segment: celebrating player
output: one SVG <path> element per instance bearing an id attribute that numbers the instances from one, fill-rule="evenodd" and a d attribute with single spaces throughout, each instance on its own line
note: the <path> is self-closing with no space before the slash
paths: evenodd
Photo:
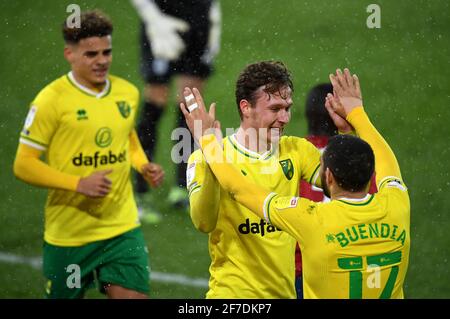
<path id="1" fill-rule="evenodd" d="M 202 98 L 197 90 L 193 92 L 195 99 L 186 99 L 186 104 L 180 105 L 190 130 L 199 143 L 211 169 L 226 193 L 270 224 L 289 233 L 297 239 L 301 247 L 303 259 L 304 298 L 404 298 L 403 285 L 408 265 L 410 241 L 410 206 L 408 192 L 402 180 L 398 163 L 390 147 L 369 120 L 362 106 L 362 100 L 358 78 L 347 69 L 343 73 L 338 69 L 335 75 L 329 75 L 336 95 L 328 94 L 326 106 L 336 125 L 345 121 L 352 125 L 361 139 L 353 136 L 339 135 L 331 138 L 321 158 L 320 170 L 324 191 L 332 200 L 327 203 L 317 203 L 306 199 L 274 192 L 250 181 L 229 163 L 215 135 L 209 134 L 209 129 L 220 127 L 214 116 L 215 105 L 207 114 Z M 369 183 L 375 169 L 379 192 L 375 194 L 368 194 Z M 201 129 L 194 130 L 194 120 L 201 121 Z M 186 89 L 185 97 L 189 97 L 192 90 Z M 257 273 L 262 264 L 252 270 Z M 216 128 L 216 135 L 220 135 Z"/>
<path id="2" fill-rule="evenodd" d="M 50 298 L 80 298 L 97 277 L 101 288 L 111 298 L 145 298 L 149 290 L 148 251 L 141 231 L 130 181 L 130 166 L 134 167 L 153 186 L 160 186 L 164 173 L 159 165 L 149 162 L 140 144 L 134 126 L 139 97 L 137 88 L 125 80 L 108 74 L 112 58 L 111 36 L 113 29 L 111 21 L 100 10 L 81 13 L 80 28 L 63 25 L 63 36 L 65 41 L 64 56 L 71 66 L 71 71 L 46 86 L 33 101 L 20 136 L 20 141 L 14 165 L 14 174 L 27 183 L 49 189 L 45 212 L 45 224 L 43 262 L 44 274 L 47 279 L 46 295 Z M 39 158 L 43 153 L 46 157 L 46 163 Z"/>
<path id="3" fill-rule="evenodd" d="M 209 234 L 209 247 L 211 259 L 209 289 L 206 298 L 296 298 L 294 283 L 295 269 L 294 265 L 295 239 L 287 233 L 269 224 L 246 207 L 235 201 L 233 195 L 221 187 L 205 162 L 199 149 L 190 156 L 187 171 L 187 183 L 190 195 L 190 210 L 193 223 L 200 230 Z M 235 167 L 246 179 L 265 186 L 274 192 L 294 196 L 298 195 L 299 180 L 303 179 L 312 182 L 317 182 L 320 153 L 313 145 L 304 139 L 295 137 L 282 137 L 283 129 L 290 119 L 293 86 L 290 73 L 282 62 L 264 61 L 249 65 L 240 74 L 236 84 L 236 102 L 241 121 L 238 131 L 224 139 L 224 151 Z M 194 103 L 195 97 L 189 95 L 189 102 Z"/>

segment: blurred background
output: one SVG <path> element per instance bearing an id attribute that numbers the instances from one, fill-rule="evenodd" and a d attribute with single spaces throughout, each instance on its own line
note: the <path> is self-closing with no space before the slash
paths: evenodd
<path id="1" fill-rule="evenodd" d="M 317 83 L 328 81 L 328 75 L 338 67 L 348 67 L 360 77 L 366 111 L 396 153 L 411 197 L 411 257 L 405 285 L 405 297 L 410 298 L 450 298 L 450 246 L 449 223 L 450 203 L 447 198 L 450 187 L 449 107 L 450 71 L 449 64 L 450 4 L 447 0 L 425 1 L 350 0 L 342 1 L 247 0 L 243 1 L 222 0 L 222 43 L 214 74 L 207 83 L 204 96 L 207 103 L 215 101 L 222 128 L 239 126 L 239 118 L 234 99 L 234 85 L 239 72 L 248 64 L 260 60 L 274 59 L 284 61 L 292 72 L 295 86 L 293 116 L 285 134 L 302 136 L 306 134 L 304 107 L 307 91 Z M 61 25 L 69 15 L 65 7 L 74 2 L 83 10 L 99 8 L 111 16 L 114 24 L 113 44 L 114 56 L 111 73 L 126 78 L 140 88 L 144 86 L 138 69 L 139 53 L 139 18 L 128 0 L 64 1 L 60 0 L 0 1 L 0 155 L 0 298 L 43 298 L 44 280 L 40 265 L 43 231 L 43 213 L 46 191 L 29 186 L 13 178 L 12 167 L 19 135 L 31 101 L 44 86 L 70 70 L 64 58 Z M 173 142 L 169 139 L 175 120 L 174 95 L 162 122 L 156 160 L 166 169 L 166 181 L 163 187 L 152 194 L 159 209 L 164 212 L 164 220 L 160 224 L 143 226 L 150 253 L 152 272 L 152 298 L 203 298 L 207 288 L 209 259 L 206 235 L 195 230 L 186 212 L 174 210 L 163 200 L 173 180 L 174 165 L 169 159 Z M 381 7 L 381 28 L 369 29 L 365 23 L 369 15 L 365 9 L 373 2 Z M 96 291 L 90 291 L 88 298 L 103 298 Z"/>

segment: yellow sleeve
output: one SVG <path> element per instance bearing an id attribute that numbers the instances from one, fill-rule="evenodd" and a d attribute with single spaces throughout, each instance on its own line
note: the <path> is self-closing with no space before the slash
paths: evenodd
<path id="1" fill-rule="evenodd" d="M 79 176 L 69 174 L 61 172 L 51 167 L 39 159 L 43 152 L 42 151 L 28 145 L 20 143 L 17 152 L 13 168 L 15 176 L 23 181 L 33 185 L 42 187 L 67 190 L 72 191 L 76 191 L 80 178 Z"/>
<path id="2" fill-rule="evenodd" d="M 26 118 L 23 129 L 20 135 L 20 142 L 31 146 L 39 150 L 45 151 L 47 148 L 59 124 L 59 118 L 58 109 L 53 106 L 57 103 L 59 96 L 52 87 L 46 87 L 39 93 L 32 103 Z"/>
<path id="3" fill-rule="evenodd" d="M 318 209 L 318 203 L 312 201 L 306 198 L 298 197 L 276 195 L 269 198 L 266 202 L 264 209 L 266 213 L 266 222 L 271 224 L 293 236 L 302 246 L 305 238 L 311 238 L 319 228 Z"/>
<path id="4" fill-rule="evenodd" d="M 130 134 L 129 138 L 130 152 L 130 158 L 131 164 L 134 169 L 140 173 L 142 172 L 142 166 L 147 163 L 149 162 L 149 161 L 142 147 L 135 129 L 133 129 L 133 130 Z"/>
<path id="5" fill-rule="evenodd" d="M 369 143 L 373 150 L 375 157 L 375 164 L 376 180 L 378 188 L 380 189 L 380 183 L 390 177 L 398 178 L 401 179 L 400 169 L 396 158 L 391 148 L 370 121 L 362 106 L 357 108 L 356 108 L 347 116 L 347 120 L 355 129 L 358 135 L 364 140 Z"/>
<path id="6" fill-rule="evenodd" d="M 215 229 L 218 216 L 220 196 L 220 186 L 215 177 L 206 163 L 200 150 L 193 152 L 189 158 L 186 174 L 187 186 L 189 192 L 190 210 L 190 215 L 195 228 L 205 233 L 208 233 Z"/>
<path id="7" fill-rule="evenodd" d="M 250 182 L 239 173 L 232 164 L 228 163 L 224 155 L 222 148 L 213 134 L 212 134 L 201 137 L 200 141 L 200 145 L 207 162 L 222 187 L 237 201 L 252 211 L 260 217 L 264 219 L 264 213 L 263 209 L 265 200 L 271 193 L 270 191 L 256 184 Z"/>
<path id="8" fill-rule="evenodd" d="M 301 179 L 304 180 L 310 184 L 321 188 L 320 171 L 320 151 L 310 142 L 303 138 L 296 138 L 292 137 L 295 142 L 295 148 L 293 151 L 295 155 L 299 157 L 299 164 L 301 172 Z"/>

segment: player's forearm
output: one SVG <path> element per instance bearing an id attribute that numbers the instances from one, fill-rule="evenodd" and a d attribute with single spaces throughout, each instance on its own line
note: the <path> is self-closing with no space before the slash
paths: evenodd
<path id="1" fill-rule="evenodd" d="M 137 134 L 135 130 L 133 130 L 129 138 L 130 159 L 132 167 L 140 173 L 142 172 L 142 166 L 147 163 L 149 162 L 149 161 L 142 147 Z"/>
<path id="2" fill-rule="evenodd" d="M 208 135 L 200 138 L 200 144 L 204 155 L 210 167 L 220 184 L 235 200 L 249 209 L 262 218 L 264 218 L 263 208 L 265 199 L 270 193 L 269 191 L 256 184 L 247 181 L 233 166 L 227 162 L 221 147 L 214 135 Z"/>
<path id="3" fill-rule="evenodd" d="M 351 112 L 347 117 L 347 121 L 354 127 L 359 137 L 368 142 L 374 151 L 375 159 L 375 167 L 377 184 L 386 177 L 389 176 L 401 177 L 400 169 L 396 158 L 391 148 L 370 121 L 362 106 L 358 107 Z"/>
<path id="4" fill-rule="evenodd" d="M 20 144 L 13 167 L 15 176 L 23 181 L 36 186 L 54 189 L 62 189 L 72 191 L 76 191 L 80 178 L 79 176 L 69 174 L 61 172 L 51 167 L 39 159 L 40 151 L 36 150 L 37 151 L 30 150 L 29 147 Z"/>
<path id="5" fill-rule="evenodd" d="M 190 213 L 192 222 L 197 229 L 205 233 L 209 233 L 215 229 L 217 222 L 219 208 L 220 194 L 220 186 L 213 174 L 207 166 L 206 168 L 205 177 L 201 186 L 192 188 L 189 199 L 190 201 Z"/>

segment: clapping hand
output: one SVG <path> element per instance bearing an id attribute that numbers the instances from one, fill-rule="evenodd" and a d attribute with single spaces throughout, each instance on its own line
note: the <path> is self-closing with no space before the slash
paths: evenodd
<path id="1" fill-rule="evenodd" d="M 142 167 L 142 175 L 143 177 L 152 188 L 159 187 L 162 183 L 164 179 L 164 171 L 161 166 L 155 163 L 150 162 L 145 164 Z"/>
<path id="2" fill-rule="evenodd" d="M 336 75 L 330 74 L 330 79 L 333 86 L 334 94 L 328 94 L 326 98 L 326 106 L 334 121 L 335 117 L 334 114 L 338 115 L 344 120 L 350 112 L 355 108 L 363 105 L 359 81 L 358 77 L 355 74 L 351 75 L 349 69 L 345 68 L 343 74 L 340 69 L 336 69 Z"/>
<path id="3" fill-rule="evenodd" d="M 183 94 L 185 102 L 180 103 L 180 108 L 185 118 L 188 127 L 197 143 L 202 136 L 213 133 L 215 135 L 220 144 L 222 140 L 222 134 L 220 130 L 220 122 L 215 119 L 215 110 L 216 104 L 212 103 L 210 106 L 209 111 L 207 111 L 202 97 L 197 88 L 189 89 L 191 88 L 184 88 Z"/>

